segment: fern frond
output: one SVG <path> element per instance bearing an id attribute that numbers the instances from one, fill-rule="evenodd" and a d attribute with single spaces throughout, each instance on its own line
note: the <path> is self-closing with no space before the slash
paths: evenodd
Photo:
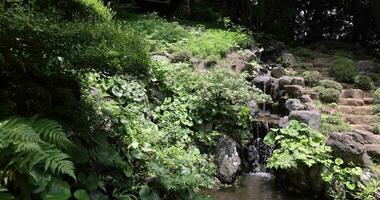
<path id="1" fill-rule="evenodd" d="M 49 170 L 53 172 L 60 174 L 66 174 L 70 176 L 75 179 L 76 179 L 74 171 L 75 171 L 75 168 L 73 162 L 69 160 L 70 156 L 60 151 L 59 149 L 50 148 L 44 151 L 48 154 L 47 155 L 44 161 L 45 165 L 44 166 L 45 170 L 51 169 Z"/>
<path id="2" fill-rule="evenodd" d="M 31 124 L 30 124 L 33 129 L 34 130 L 40 135 L 41 139 L 50 144 L 53 144 L 60 148 L 66 149 L 73 145 L 72 144 L 71 142 L 67 137 L 62 128 L 57 122 L 51 120 L 45 119 L 34 119 L 36 120 L 32 120 Z"/>

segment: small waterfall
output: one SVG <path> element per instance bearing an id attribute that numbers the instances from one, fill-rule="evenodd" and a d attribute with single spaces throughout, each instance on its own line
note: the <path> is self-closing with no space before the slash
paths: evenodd
<path id="1" fill-rule="evenodd" d="M 278 121 L 279 117 L 275 115 L 272 115 L 268 113 L 262 113 L 257 119 L 253 120 L 252 125 L 252 130 L 251 130 L 253 137 L 251 141 L 247 146 L 245 150 L 246 159 L 245 164 L 246 172 L 251 173 L 264 172 L 268 172 L 265 166 L 267 159 L 271 156 L 273 151 L 273 147 L 268 146 L 262 141 L 271 128 L 276 128 L 278 125 Z"/>

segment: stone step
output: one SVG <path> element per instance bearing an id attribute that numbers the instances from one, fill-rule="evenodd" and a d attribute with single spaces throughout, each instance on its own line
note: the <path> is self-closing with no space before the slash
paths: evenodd
<path id="1" fill-rule="evenodd" d="M 367 105 L 372 105 L 373 103 L 373 98 L 363 98 L 364 103 Z"/>
<path id="2" fill-rule="evenodd" d="M 359 89 L 344 89 L 341 94 L 341 98 L 346 98 L 363 99 L 365 96 L 363 91 Z"/>
<path id="3" fill-rule="evenodd" d="M 371 106 L 361 106 L 359 107 L 354 107 L 353 112 L 353 114 L 360 115 L 373 115 L 374 113 L 373 107 Z"/>
<path id="4" fill-rule="evenodd" d="M 364 125 L 352 124 L 351 127 L 356 130 L 361 130 L 371 132 L 373 132 L 374 127 L 370 125 Z"/>
<path id="5" fill-rule="evenodd" d="M 369 125 L 373 124 L 374 120 L 374 116 L 370 115 L 359 115 L 347 114 L 343 114 L 343 119 L 347 122 L 351 124 L 362 125 Z"/>
<path id="6" fill-rule="evenodd" d="M 364 101 L 363 99 L 351 98 L 343 98 L 340 100 L 340 104 L 342 105 L 355 106 L 364 106 Z"/>
<path id="7" fill-rule="evenodd" d="M 354 106 L 342 105 L 338 105 L 337 107 L 337 111 L 341 113 L 352 114 L 354 109 Z"/>

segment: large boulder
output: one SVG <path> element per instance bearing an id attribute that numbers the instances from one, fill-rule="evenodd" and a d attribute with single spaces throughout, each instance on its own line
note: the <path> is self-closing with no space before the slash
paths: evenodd
<path id="1" fill-rule="evenodd" d="M 287 101 L 286 99 L 285 105 L 286 109 L 290 112 L 292 111 L 303 110 L 305 109 L 305 105 L 298 99 L 288 99 Z"/>
<path id="2" fill-rule="evenodd" d="M 283 76 L 279 78 L 278 81 L 279 87 L 280 89 L 284 89 L 285 85 L 290 85 L 292 80 L 292 78 L 288 76 Z"/>
<path id="3" fill-rule="evenodd" d="M 286 91 L 286 92 L 290 97 L 295 98 L 300 98 L 304 93 L 304 88 L 302 86 L 298 85 L 285 85 L 284 87 Z"/>
<path id="4" fill-rule="evenodd" d="M 241 160 L 238 153 L 238 144 L 233 140 L 229 137 L 224 135 L 218 140 L 217 144 L 216 151 L 215 159 L 216 157 L 217 172 L 216 174 L 218 179 L 223 183 L 229 184 L 233 183 L 236 179 L 237 175 L 240 171 L 241 167 Z"/>
<path id="5" fill-rule="evenodd" d="M 260 110 L 258 104 L 255 100 L 252 100 L 248 102 L 247 105 L 250 111 L 250 116 L 253 117 L 259 116 L 258 115 Z"/>
<path id="6" fill-rule="evenodd" d="M 317 111 L 291 111 L 289 115 L 289 120 L 295 120 L 304 123 L 308 124 L 311 128 L 317 129 L 320 127 L 321 121 L 321 114 Z"/>
<path id="7" fill-rule="evenodd" d="M 334 131 L 334 133 L 330 133 L 328 139 L 326 143 L 328 145 L 333 149 L 333 156 L 343 158 L 347 164 L 351 162 L 355 165 L 362 166 L 367 166 L 371 164 L 369 157 L 366 152 L 365 141 L 361 135 L 355 133 L 347 132 L 343 132 L 339 133 Z"/>
<path id="8" fill-rule="evenodd" d="M 279 78 L 283 76 L 285 73 L 285 71 L 283 67 L 277 66 L 275 68 L 274 66 L 271 70 L 271 76 L 275 78 Z"/>
<path id="9" fill-rule="evenodd" d="M 252 80 L 252 82 L 255 86 L 259 88 L 265 92 L 270 90 L 270 86 L 272 78 L 268 75 L 260 75 L 256 77 Z"/>
<path id="10" fill-rule="evenodd" d="M 291 85 L 299 85 L 303 87 L 305 86 L 305 82 L 303 77 L 293 77 L 291 83 Z"/>

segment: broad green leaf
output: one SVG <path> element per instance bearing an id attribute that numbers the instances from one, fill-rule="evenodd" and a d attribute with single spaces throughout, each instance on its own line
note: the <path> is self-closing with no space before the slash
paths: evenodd
<path id="1" fill-rule="evenodd" d="M 88 200 L 90 199 L 86 191 L 82 189 L 75 191 L 74 196 L 77 200 Z"/>

